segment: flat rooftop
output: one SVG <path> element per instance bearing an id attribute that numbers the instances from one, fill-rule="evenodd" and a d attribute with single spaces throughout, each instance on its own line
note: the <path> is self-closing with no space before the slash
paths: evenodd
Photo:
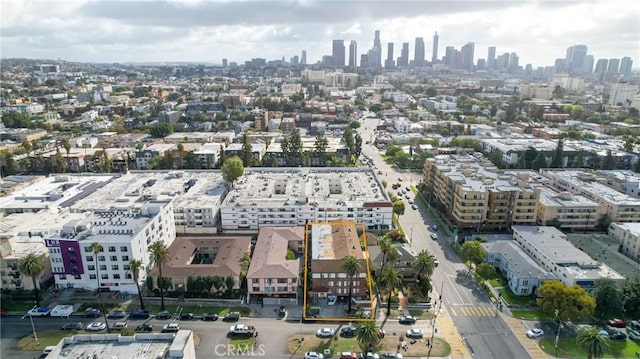
<path id="1" fill-rule="evenodd" d="M 355 225 L 344 222 L 338 222 L 336 223 L 331 223 L 313 224 L 311 227 L 311 254 L 313 260 L 339 260 L 348 256 L 353 256 L 359 259 L 364 259 L 364 255 L 360 245 Z"/>
<path id="2" fill-rule="evenodd" d="M 568 234 L 567 237 L 572 244 L 592 257 L 597 260 L 604 263 L 620 274 L 627 278 L 632 278 L 640 274 L 640 265 L 628 257 L 618 251 L 620 243 L 611 236 L 604 234 Z M 640 231 L 640 223 L 619 223 L 619 225 L 636 225 Z"/>
<path id="3" fill-rule="evenodd" d="M 197 171 L 182 170 L 178 171 L 131 171 L 101 188 L 86 198 L 77 202 L 72 208 L 73 211 L 92 211 L 107 210 L 112 207 L 127 208 L 137 202 L 151 200 L 163 201 L 173 200 L 174 209 L 185 208 L 211 208 L 217 211 L 227 190 L 227 183 L 223 180 L 221 171 Z"/>
<path id="4" fill-rule="evenodd" d="M 619 206 L 640 206 L 640 199 L 621 192 L 601 183 L 595 181 L 595 176 L 588 172 L 580 170 L 545 170 L 543 174 L 547 176 L 555 177 L 571 184 L 576 188 L 576 191 L 583 191 L 588 193 L 595 197 L 599 197 L 608 202 L 614 203 Z"/>
<path id="5" fill-rule="evenodd" d="M 66 211 L 59 212 L 56 210 L 46 210 L 36 213 L 16 213 L 5 216 L 0 222 L 0 238 L 16 236 L 21 237 L 28 237 L 30 232 L 33 237 L 39 237 L 46 236 L 61 230 L 63 225 L 68 222 L 74 220 L 86 219 L 88 215 L 84 213 L 78 213 Z"/>
<path id="6" fill-rule="evenodd" d="M 336 207 L 363 208 L 365 203 L 383 202 L 390 203 L 388 196 L 381 183 L 371 168 L 251 168 L 245 170 L 245 174 L 237 180 L 223 202 L 222 207 L 238 207 L 242 208 L 257 207 L 271 208 L 294 207 L 314 207 L 335 209 Z"/>
<path id="7" fill-rule="evenodd" d="M 540 186 L 540 202 L 546 206 L 550 207 L 569 208 L 574 208 L 578 207 L 585 208 L 595 208 L 599 207 L 599 204 L 586 198 L 584 196 L 567 192 L 559 192 L 544 186 Z"/>
<path id="8" fill-rule="evenodd" d="M 512 229 L 523 237 L 543 254 L 547 256 L 552 263 L 559 265 L 568 265 L 573 264 L 583 266 L 590 266 L 597 267 L 599 263 L 577 248 L 566 239 L 566 235 L 554 227 L 546 226 L 535 226 L 513 225 Z"/>

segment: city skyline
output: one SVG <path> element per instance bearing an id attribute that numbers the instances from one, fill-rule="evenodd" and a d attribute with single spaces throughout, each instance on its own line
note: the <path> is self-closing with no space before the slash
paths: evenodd
<path id="1" fill-rule="evenodd" d="M 438 57 L 442 58 L 448 45 L 458 49 L 468 43 L 475 43 L 475 60 L 486 57 L 488 47 L 495 46 L 498 54 L 517 52 L 521 64 L 531 63 L 535 66 L 551 66 L 557 58 L 564 58 L 567 48 L 579 44 L 588 46 L 589 54 L 597 60 L 630 56 L 636 68 L 640 62 L 640 25 L 637 20 L 640 10 L 631 2 L 607 3 L 599 0 L 576 2 L 438 2 L 434 1 L 378 2 L 353 1 L 347 2 L 321 1 L 284 2 L 242 1 L 230 3 L 192 0 L 171 0 L 167 1 L 2 1 L 1 50 L 3 58 L 20 57 L 89 62 L 172 62 L 181 61 L 221 63 L 223 58 L 240 63 L 252 58 L 287 59 L 307 51 L 307 63 L 314 63 L 332 52 L 332 40 L 343 39 L 346 44 L 357 41 L 362 53 L 371 46 L 375 30 L 380 30 L 381 50 L 385 51 L 390 42 L 399 50 L 404 42 L 411 43 L 408 58 L 415 59 L 415 38 L 424 38 L 425 53 L 431 52 L 433 43 L 432 37 L 437 30 L 439 38 Z M 581 28 L 573 28 L 574 21 L 567 21 L 568 17 L 580 19 Z"/>

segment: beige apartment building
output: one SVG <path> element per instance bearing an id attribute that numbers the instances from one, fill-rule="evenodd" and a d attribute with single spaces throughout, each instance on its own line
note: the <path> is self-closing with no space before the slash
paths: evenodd
<path id="1" fill-rule="evenodd" d="M 459 228 L 500 229 L 507 228 L 513 224 L 535 224 L 537 216 L 537 204 L 540 194 L 540 189 L 529 185 L 526 181 L 520 180 L 513 174 L 500 170 L 480 154 L 476 153 L 472 155 L 441 155 L 426 160 L 423 172 L 428 194 L 429 200 L 445 209 L 453 218 Z"/>

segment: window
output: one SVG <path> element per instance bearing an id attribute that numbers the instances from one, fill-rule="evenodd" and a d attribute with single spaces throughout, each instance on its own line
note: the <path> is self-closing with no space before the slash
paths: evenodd
<path id="1" fill-rule="evenodd" d="M 95 270 L 95 265 L 88 265 L 88 270 Z"/>
<path id="2" fill-rule="evenodd" d="M 94 274 L 90 274 L 89 277 L 89 279 L 94 280 L 96 279 L 96 275 Z"/>
<path id="3" fill-rule="evenodd" d="M 295 283 L 293 284 L 297 283 L 297 278 L 292 278 L 292 283 Z"/>
<path id="4" fill-rule="evenodd" d="M 326 284 L 330 287 L 333 287 L 334 286 L 334 282 L 332 281 L 328 281 L 328 284 Z"/>
<path id="5" fill-rule="evenodd" d="M 126 273 L 125 275 L 125 279 L 132 279 L 132 274 L 130 273 Z"/>
<path id="6" fill-rule="evenodd" d="M 122 261 L 127 262 L 129 261 L 129 256 L 125 255 L 126 256 L 122 256 Z"/>
<path id="7" fill-rule="evenodd" d="M 130 270 L 130 265 L 126 264 L 127 265 L 123 265 L 123 269 L 126 271 Z"/>
<path id="8" fill-rule="evenodd" d="M 113 279 L 120 279 L 120 274 L 114 274 L 113 277 Z"/>
<path id="9" fill-rule="evenodd" d="M 259 284 L 259 279 L 254 278 L 253 280 L 252 278 L 252 284 Z"/>
<path id="10" fill-rule="evenodd" d="M 108 279 L 108 274 L 101 274 L 101 279 Z"/>
<path id="11" fill-rule="evenodd" d="M 287 283 L 287 279 L 285 278 L 278 278 L 277 281 L 277 283 Z"/>
<path id="12" fill-rule="evenodd" d="M 93 256 L 86 256 L 85 258 L 87 262 L 93 262 L 94 260 Z"/>
<path id="13" fill-rule="evenodd" d="M 85 246 L 84 248 L 84 252 L 87 253 L 91 253 L 92 251 L 91 252 L 91 247 L 89 246 Z"/>
<path id="14" fill-rule="evenodd" d="M 105 256 L 98 256 L 98 261 L 105 261 Z"/>
<path id="15" fill-rule="evenodd" d="M 116 247 L 114 246 L 109 246 L 108 249 L 109 252 L 114 252 L 116 251 Z"/>
<path id="16" fill-rule="evenodd" d="M 59 278 L 60 280 L 64 280 L 68 279 L 66 277 L 66 275 L 62 274 L 60 276 L 59 274 Z"/>
<path id="17" fill-rule="evenodd" d="M 119 266 L 117 265 L 112 265 L 112 270 L 119 270 Z"/>
<path id="18" fill-rule="evenodd" d="M 101 270 L 106 270 L 107 269 L 106 265 L 100 265 L 99 268 Z"/>
<path id="19" fill-rule="evenodd" d="M 116 261 L 118 260 L 117 256 L 113 255 L 115 256 L 110 256 L 110 260 L 112 261 Z"/>
<path id="20" fill-rule="evenodd" d="M 121 246 L 120 249 L 121 252 L 128 252 L 128 250 L 127 246 Z"/>

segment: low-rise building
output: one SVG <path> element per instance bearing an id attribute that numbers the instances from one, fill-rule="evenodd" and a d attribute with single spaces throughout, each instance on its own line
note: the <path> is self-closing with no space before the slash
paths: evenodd
<path id="1" fill-rule="evenodd" d="M 566 192 L 557 192 L 550 188 L 542 186 L 538 203 L 537 218 L 537 224 L 550 226 L 556 225 L 563 229 L 578 230 L 586 230 L 595 228 L 597 221 L 601 214 L 601 206 L 597 203 L 588 199 L 583 196 Z"/>
<path id="2" fill-rule="evenodd" d="M 163 156 L 167 151 L 170 151 L 176 148 L 176 144 L 170 144 L 156 143 L 135 152 L 136 165 L 138 169 L 145 169 L 147 164 L 155 157 Z"/>
<path id="3" fill-rule="evenodd" d="M 620 242 L 620 252 L 640 263 L 640 223 L 614 223 L 609 226 L 609 235 L 610 235 Z"/>
<path id="4" fill-rule="evenodd" d="M 417 280 L 416 279 L 416 272 L 413 263 L 417 255 L 411 245 L 406 243 L 400 244 L 393 244 L 399 254 L 398 258 L 394 263 L 394 267 L 403 277 L 405 283 Z M 370 267 L 372 274 L 374 277 L 380 274 L 383 266 L 383 258 L 384 256 L 380 250 L 380 246 L 368 246 L 368 252 L 370 260 Z"/>

